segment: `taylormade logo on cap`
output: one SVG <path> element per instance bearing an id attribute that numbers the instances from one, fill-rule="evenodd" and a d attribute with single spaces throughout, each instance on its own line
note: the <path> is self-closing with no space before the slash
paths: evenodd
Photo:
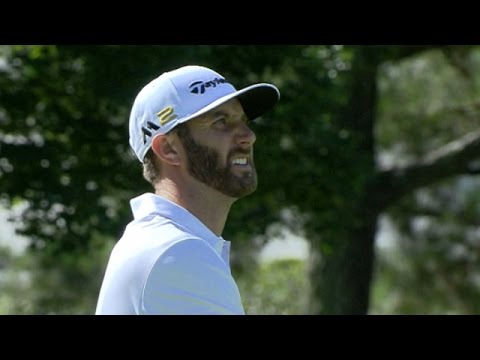
<path id="1" fill-rule="evenodd" d="M 231 99 L 237 97 L 242 105 L 247 116 L 252 120 L 270 109 L 279 99 L 280 93 L 274 85 L 268 84 L 257 84 L 238 91 L 222 76 L 209 68 L 191 65 L 183 67 L 163 74 L 149 83 L 140 91 L 135 100 L 131 111 L 129 123 L 130 145 L 139 159 L 142 163 L 154 136 L 167 133 L 176 126 L 203 114 Z"/>
<path id="2" fill-rule="evenodd" d="M 205 82 L 200 81 L 196 81 L 192 84 L 190 85 L 191 91 L 191 93 L 198 94 L 202 94 L 206 91 L 204 90 L 210 87 L 216 87 L 218 83 L 219 84 L 223 84 L 226 83 L 225 79 L 221 78 L 215 78 L 215 79 Z"/>

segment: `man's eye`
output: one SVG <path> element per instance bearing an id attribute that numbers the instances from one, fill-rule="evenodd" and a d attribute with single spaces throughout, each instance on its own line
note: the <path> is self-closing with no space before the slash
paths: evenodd
<path id="1" fill-rule="evenodd" d="M 216 119 L 213 123 L 213 125 L 218 126 L 225 125 L 226 123 L 226 119 L 224 117 Z"/>

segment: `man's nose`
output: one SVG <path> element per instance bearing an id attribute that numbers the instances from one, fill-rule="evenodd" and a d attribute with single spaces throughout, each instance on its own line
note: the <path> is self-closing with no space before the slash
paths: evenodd
<path id="1" fill-rule="evenodd" d="M 242 122 L 237 130 L 237 140 L 240 145 L 253 145 L 256 140 L 256 136 L 253 130 L 249 127 L 247 123 Z"/>

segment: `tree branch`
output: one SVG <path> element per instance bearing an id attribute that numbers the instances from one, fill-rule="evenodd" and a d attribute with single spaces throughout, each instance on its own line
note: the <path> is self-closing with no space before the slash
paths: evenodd
<path id="1" fill-rule="evenodd" d="M 399 167 L 395 167 L 378 171 L 372 184 L 373 187 L 371 193 L 374 197 L 372 203 L 376 211 L 381 212 L 396 201 L 405 195 L 421 187 L 426 186 L 455 175 L 468 174 L 475 174 L 479 173 L 478 166 L 471 165 L 479 158 L 480 152 L 480 129 L 469 133 L 462 137 L 445 145 L 442 147 L 428 154 L 421 160 Z"/>

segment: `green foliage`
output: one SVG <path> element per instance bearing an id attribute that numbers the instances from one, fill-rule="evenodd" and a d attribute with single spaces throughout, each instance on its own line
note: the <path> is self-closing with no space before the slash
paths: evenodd
<path id="1" fill-rule="evenodd" d="M 401 235 L 396 246 L 388 251 L 381 251 L 378 258 L 377 280 L 373 290 L 372 312 L 379 313 L 414 314 L 478 314 L 480 310 L 480 268 L 478 261 L 480 254 L 479 209 L 480 192 L 478 191 L 480 180 L 464 177 L 418 191 L 414 196 L 405 199 L 390 212 L 395 221 L 396 227 Z"/>
<path id="2" fill-rule="evenodd" d="M 474 177 L 460 177 L 446 180 L 428 188 L 421 189 L 403 199 L 388 211 L 398 233 L 396 246 L 389 250 L 379 251 L 375 282 L 372 293 L 372 313 L 416 314 L 476 314 L 480 312 L 479 301 L 479 282 L 480 270 L 478 263 L 480 238 L 478 227 L 480 191 L 480 180 Z M 381 91 L 377 134 L 382 151 L 393 154 L 391 162 L 399 164 L 406 160 L 415 158 L 480 126 L 479 87 L 480 50 L 476 48 L 466 49 L 459 47 L 443 52 L 435 51 L 394 64 L 385 65 L 379 80 Z"/>
<path id="3" fill-rule="evenodd" d="M 308 299 L 309 289 L 306 265 L 304 261 L 292 259 L 279 260 L 259 265 L 257 270 L 253 271 L 247 276 L 240 277 L 238 283 L 246 313 L 250 315 L 293 315 L 306 314 Z"/>
<path id="4" fill-rule="evenodd" d="M 30 252 L 20 255 L 14 255 L 5 248 L 0 250 L 0 287 L 3 291 L 0 295 L 0 314 L 24 315 L 33 314 L 39 315 L 44 314 L 94 314 L 98 292 L 100 287 L 109 253 L 113 245 L 111 241 L 97 239 L 92 241 L 91 248 L 85 253 L 72 254 L 66 252 L 59 256 L 54 257 L 40 256 Z"/>
<path id="5" fill-rule="evenodd" d="M 478 71 L 480 64 L 480 49 L 475 49 L 462 55 L 464 60 L 452 60 L 441 51 L 437 50 L 421 54 L 412 58 L 408 58 L 398 63 L 386 63 L 381 68 L 379 79 L 379 93 L 378 120 L 376 128 L 377 140 L 381 150 L 393 150 L 397 156 L 406 159 L 411 159 L 424 154 L 480 126 L 479 110 L 480 78 Z"/>

